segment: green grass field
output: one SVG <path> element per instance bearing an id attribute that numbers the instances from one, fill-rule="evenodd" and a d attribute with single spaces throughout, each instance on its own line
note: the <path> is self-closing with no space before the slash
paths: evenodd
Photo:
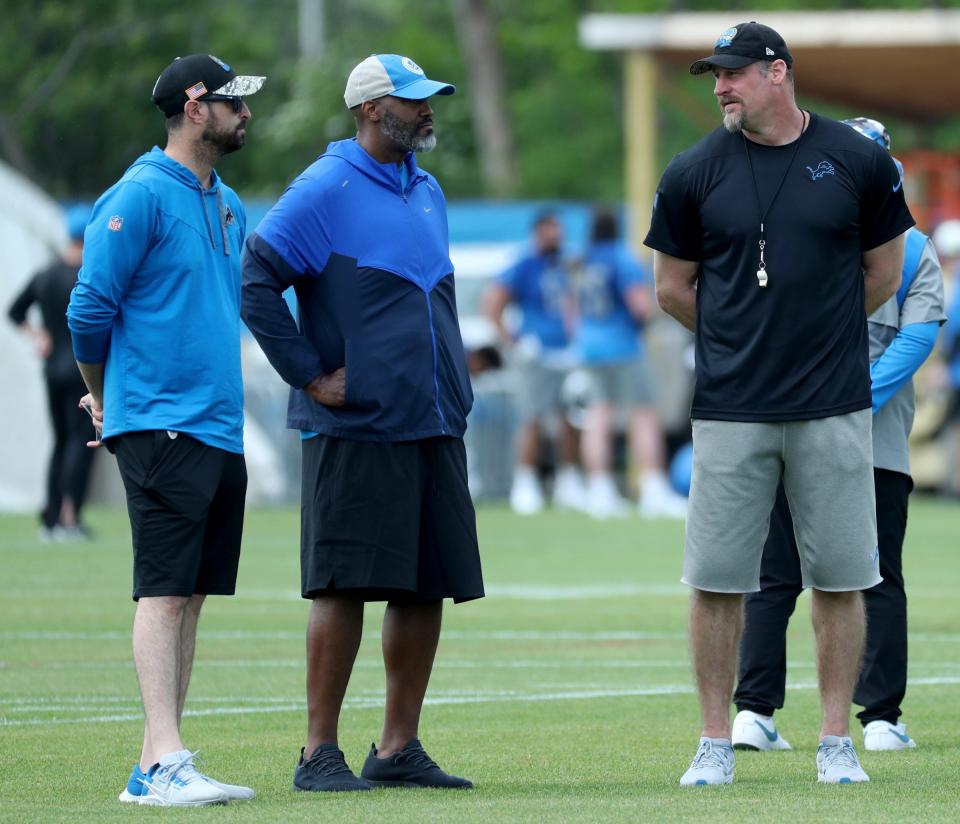
<path id="1" fill-rule="evenodd" d="M 184 811 L 121 805 L 115 800 L 140 749 L 141 717 L 130 651 L 130 549 L 125 512 L 99 509 L 89 516 L 98 540 L 88 545 L 40 545 L 32 517 L 0 517 L 0 820 L 7 822 L 183 820 L 250 821 L 483 821 L 775 821 L 952 822 L 960 821 L 960 628 L 959 507 L 918 498 L 913 503 L 905 553 L 911 612 L 911 683 L 904 710 L 919 749 L 895 753 L 860 753 L 871 784 L 845 787 L 817 785 L 814 761 L 819 718 L 806 595 L 790 631 L 788 702 L 777 719 L 794 752 L 738 754 L 736 781 L 731 787 L 680 790 L 677 783 L 695 749 L 699 721 L 684 641 L 687 595 L 680 583 L 682 525 L 633 519 L 603 525 L 570 513 L 520 519 L 501 509 L 482 509 L 478 516 L 488 598 L 449 609 L 421 731 L 427 749 L 444 767 L 475 780 L 474 792 L 387 790 L 351 795 L 317 795 L 291 792 L 292 769 L 305 735 L 303 636 L 307 605 L 298 596 L 298 515 L 293 509 L 249 512 L 237 597 L 212 599 L 205 610 L 184 729 L 187 746 L 200 749 L 207 770 L 223 780 L 251 784 L 260 794 L 252 803 Z M 372 604 L 367 611 L 367 629 L 342 719 L 341 746 L 357 771 L 382 723 L 383 676 L 377 636 L 383 605 Z"/>

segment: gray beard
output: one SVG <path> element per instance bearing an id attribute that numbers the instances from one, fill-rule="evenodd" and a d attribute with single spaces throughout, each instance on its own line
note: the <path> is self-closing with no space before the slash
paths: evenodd
<path id="1" fill-rule="evenodd" d="M 417 126 L 408 127 L 397 117 L 388 111 L 384 111 L 381 129 L 384 136 L 391 140 L 399 147 L 408 152 L 424 153 L 432 151 L 436 145 L 436 135 L 432 133 L 422 137 L 416 134 Z"/>
<path id="2" fill-rule="evenodd" d="M 734 134 L 742 131 L 745 119 L 744 113 L 742 110 L 737 112 L 723 115 L 723 125 L 728 132 Z"/>

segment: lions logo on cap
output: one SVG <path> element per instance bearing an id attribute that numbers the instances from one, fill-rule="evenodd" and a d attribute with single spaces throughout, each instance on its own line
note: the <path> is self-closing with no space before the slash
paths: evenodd
<path id="1" fill-rule="evenodd" d="M 410 59 L 404 56 L 401 60 L 402 66 L 409 72 L 420 75 L 424 75 L 423 69 Z"/>
<path id="2" fill-rule="evenodd" d="M 732 27 L 722 32 L 715 44 L 715 48 L 720 48 L 729 47 L 736 36 L 738 31 L 737 27 Z"/>

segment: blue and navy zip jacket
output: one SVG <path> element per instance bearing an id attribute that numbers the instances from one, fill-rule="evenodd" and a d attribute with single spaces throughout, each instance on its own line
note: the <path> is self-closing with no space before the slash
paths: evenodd
<path id="1" fill-rule="evenodd" d="M 119 181 L 98 199 L 84 234 L 83 262 L 67 313 L 76 359 L 82 363 L 105 364 L 103 438 L 136 431 L 163 429 L 185 433 L 206 444 L 235 453 L 243 453 L 243 392 L 240 351 L 240 261 L 246 224 L 245 212 L 237 195 L 212 172 L 212 185 L 205 190 L 192 172 L 156 147 L 136 160 Z"/>
<path id="2" fill-rule="evenodd" d="M 248 240 L 243 262 L 242 317 L 276 370 L 291 387 L 287 421 L 290 428 L 357 440 L 397 442 L 445 435 L 462 438 L 473 399 L 456 311 L 453 266 L 449 258 L 446 201 L 436 179 L 418 168 L 413 153 L 406 155 L 404 175 L 396 164 L 376 162 L 354 139 L 332 143 L 321 157 L 293 182 Z M 316 402 L 302 389 L 315 378 L 345 366 L 345 406 L 331 409 Z M 295 322 L 281 293 L 292 284 L 297 296 L 299 322 Z"/>

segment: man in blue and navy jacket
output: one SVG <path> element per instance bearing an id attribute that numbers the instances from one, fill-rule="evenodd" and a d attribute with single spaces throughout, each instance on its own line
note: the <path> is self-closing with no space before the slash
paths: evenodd
<path id="1" fill-rule="evenodd" d="M 472 503 L 468 493 L 463 437 L 472 396 L 457 316 L 444 196 L 436 180 L 418 167 L 414 153 L 430 151 L 436 145 L 430 96 L 453 94 L 454 86 L 427 79 L 419 65 L 400 55 L 374 55 L 361 62 L 349 76 L 344 97 L 357 123 L 357 138 L 336 142 L 294 181 L 248 241 L 243 267 L 242 315 L 274 367 L 291 387 L 287 426 L 300 431 L 302 442 L 301 590 L 311 602 L 307 656 L 308 730 L 294 778 L 295 788 L 312 791 L 366 790 L 373 784 L 465 788 L 471 783 L 441 771 L 427 756 L 418 740 L 419 717 L 440 632 L 443 598 L 465 601 L 484 595 Z M 339 713 L 360 640 L 365 601 L 387 600 L 383 636 L 387 683 L 386 717 L 379 748 L 372 748 L 359 779 L 350 770 L 337 743 Z M 298 323 L 291 315 L 281 293 L 292 285 L 297 295 Z"/>

